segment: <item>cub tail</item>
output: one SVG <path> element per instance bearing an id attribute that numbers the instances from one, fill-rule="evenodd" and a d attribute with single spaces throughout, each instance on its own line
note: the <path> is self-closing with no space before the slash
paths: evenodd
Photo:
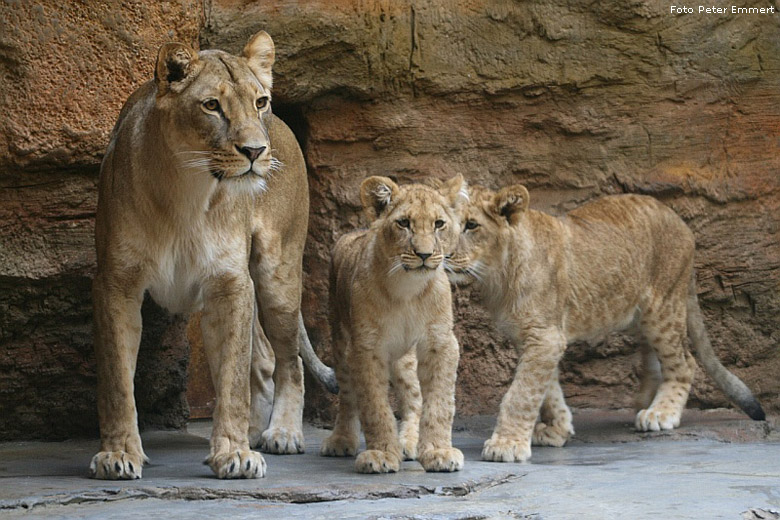
<path id="1" fill-rule="evenodd" d="M 695 279 L 692 275 L 687 304 L 687 323 L 688 335 L 696 352 L 698 358 L 707 372 L 721 390 L 741 409 L 752 419 L 758 421 L 765 420 L 765 413 L 759 403 L 742 380 L 725 368 L 716 356 L 705 328 L 701 310 L 699 305 L 695 287 Z"/>
<path id="2" fill-rule="evenodd" d="M 334 394 L 338 393 L 339 389 L 334 370 L 323 363 L 316 354 L 308 337 L 302 315 L 299 311 L 299 328 L 300 354 L 305 364 L 312 375 L 330 392 Z"/>

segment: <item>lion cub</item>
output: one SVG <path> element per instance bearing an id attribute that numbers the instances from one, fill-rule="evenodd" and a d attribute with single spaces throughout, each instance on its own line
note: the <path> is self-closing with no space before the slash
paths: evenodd
<path id="1" fill-rule="evenodd" d="M 340 404 L 333 433 L 322 443 L 321 456 L 350 456 L 357 453 L 361 423 L 365 434 L 367 450 L 358 454 L 355 470 L 362 473 L 383 473 L 399 471 L 402 453 L 388 396 L 391 375 L 400 394 L 404 411 L 402 430 L 405 457 L 414 458 L 415 452 L 426 471 L 459 471 L 463 465 L 463 454 L 451 445 L 451 430 L 455 407 L 454 396 L 459 347 L 453 332 L 450 285 L 442 266 L 444 257 L 450 254 L 457 243 L 460 224 L 453 208 L 463 185 L 462 176 L 455 176 L 437 189 L 417 184 L 399 186 L 386 177 L 370 177 L 361 184 L 361 199 L 371 223 L 369 229 L 352 232 L 340 238 L 334 248 L 331 269 L 330 307 L 336 373 L 340 388 Z M 414 447 L 417 417 L 415 407 L 417 382 L 413 376 L 414 351 L 417 357 L 419 382 L 423 400 L 418 441 Z"/>
<path id="2" fill-rule="evenodd" d="M 470 188 L 470 202 L 459 211 L 464 225 L 457 250 L 446 263 L 452 281 L 474 280 L 483 288 L 484 303 L 503 332 L 524 348 L 514 380 L 502 401 L 494 433 L 484 444 L 482 458 L 491 461 L 524 461 L 531 456 L 531 443 L 562 446 L 572 433 L 571 416 L 558 383 L 557 366 L 569 341 L 603 338 L 606 333 L 635 326 L 649 347 L 643 358 L 647 369 L 660 362 L 661 377 L 644 379 L 635 428 L 644 431 L 678 427 L 692 382 L 695 364 L 685 345 L 689 336 L 705 368 L 724 392 L 753 419 L 762 420 L 765 413 L 742 381 L 725 369 L 715 356 L 705 331 L 695 289 L 693 269 L 694 236 L 684 222 L 669 208 L 650 197 L 634 195 L 609 196 L 587 204 L 558 219 L 528 208 L 529 196 L 525 187 L 516 184 L 496 192 L 477 187 Z M 534 424 L 541 411 L 542 423 Z"/>

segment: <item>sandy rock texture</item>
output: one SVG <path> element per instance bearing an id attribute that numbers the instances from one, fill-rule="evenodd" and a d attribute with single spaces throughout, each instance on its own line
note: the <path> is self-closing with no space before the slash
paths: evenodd
<path id="1" fill-rule="evenodd" d="M 99 165 L 118 112 L 129 94 L 152 76 L 157 49 L 164 41 L 177 40 L 196 45 L 204 11 L 199 1 L 55 2 L 9 0 L 0 3 L 0 159 L 0 438 L 56 438 L 97 432 L 94 361 L 92 347 L 91 279 L 95 263 L 93 235 Z M 181 390 L 186 380 L 187 342 L 183 341 L 185 324 L 150 304 L 143 310 L 147 325 L 136 387 L 142 422 L 159 426 L 181 426 L 187 413 Z"/>
<path id="2" fill-rule="evenodd" d="M 774 375 L 780 370 L 780 244 L 780 114 L 778 17 L 765 15 L 669 15 L 667 6 L 654 1 L 596 3 L 473 1 L 251 2 L 212 0 L 200 44 L 237 51 L 250 34 L 262 26 L 277 43 L 274 109 L 293 126 L 304 146 L 310 172 L 312 202 L 304 310 L 311 337 L 328 357 L 327 284 L 329 249 L 339 235 L 362 224 L 357 186 L 368 175 L 389 175 L 406 182 L 428 175 L 447 177 L 460 172 L 472 181 L 496 187 L 520 181 L 530 188 L 533 207 L 558 214 L 603 194 L 629 192 L 652 194 L 672 206 L 691 226 L 698 240 L 697 266 L 700 295 L 713 343 L 724 363 L 747 381 L 770 412 L 780 411 L 780 383 Z M 457 406 L 460 414 L 494 413 L 515 369 L 517 357 L 474 303 L 479 295 L 460 289 L 456 291 L 457 331 L 462 347 Z M 637 384 L 635 350 L 630 338 L 616 336 L 599 345 L 572 345 L 563 364 L 564 389 L 572 406 L 629 407 Z M 693 406 L 725 405 L 725 399 L 701 374 L 689 404 Z M 307 392 L 309 415 L 329 420 L 332 412 L 317 386 Z"/>

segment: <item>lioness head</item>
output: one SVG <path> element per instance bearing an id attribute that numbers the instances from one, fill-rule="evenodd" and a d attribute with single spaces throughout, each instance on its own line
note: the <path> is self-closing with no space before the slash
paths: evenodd
<path id="1" fill-rule="evenodd" d="M 196 175 L 210 175 L 218 181 L 241 182 L 258 189 L 264 189 L 266 177 L 278 166 L 272 156 L 267 127 L 270 111 L 272 78 L 271 73 L 275 53 L 273 41 L 266 32 L 262 31 L 252 37 L 244 48 L 241 57 L 216 50 L 208 50 L 197 53 L 189 46 L 179 43 L 165 43 L 159 51 L 155 71 L 155 80 L 157 88 L 156 109 L 161 118 L 162 138 L 173 152 L 175 165 Z"/>
<path id="2" fill-rule="evenodd" d="M 497 192 L 477 186 L 469 187 L 468 202 L 457 207 L 461 228 L 457 245 L 454 251 L 446 260 L 446 270 L 451 281 L 461 284 L 467 284 L 474 280 L 482 280 L 491 268 L 500 268 L 504 261 L 501 257 L 502 245 L 507 243 L 511 238 L 513 228 L 520 225 L 529 203 L 529 194 L 525 187 L 520 184 L 503 188 Z"/>
<path id="3" fill-rule="evenodd" d="M 420 273 L 430 273 L 439 268 L 445 256 L 450 254 L 457 243 L 460 223 L 455 209 L 464 183 L 463 177 L 459 175 L 439 184 L 437 188 L 416 184 L 399 186 L 389 178 L 374 176 L 363 181 L 360 192 L 365 213 L 372 222 L 371 227 L 378 230 L 380 251 L 391 261 L 390 274 L 401 271 Z"/>

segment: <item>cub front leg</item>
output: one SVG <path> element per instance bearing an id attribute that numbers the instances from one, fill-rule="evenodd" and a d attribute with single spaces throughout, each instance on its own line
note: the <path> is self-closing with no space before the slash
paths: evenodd
<path id="1" fill-rule="evenodd" d="M 143 290 L 133 281 L 101 273 L 94 279 L 93 294 L 95 326 L 95 348 L 97 367 L 97 400 L 101 439 L 100 451 L 93 457 L 90 466 L 90 476 L 100 479 L 140 479 L 142 475 L 142 466 L 148 460 L 143 451 L 138 429 L 133 382 L 141 334 L 141 309 Z"/>
<path id="2" fill-rule="evenodd" d="M 401 451 L 397 436 L 395 419 L 389 401 L 389 366 L 387 356 L 375 342 L 356 340 L 350 356 L 347 362 L 351 380 L 358 404 L 360 420 L 363 428 L 367 449 L 358 455 L 355 466 L 359 473 L 383 473 L 396 472 L 400 469 Z"/>
<path id="3" fill-rule="evenodd" d="M 449 472 L 458 471 L 463 468 L 464 458 L 462 452 L 452 446 L 451 436 L 455 407 L 455 386 L 459 356 L 459 348 L 457 340 L 449 327 L 434 327 L 429 331 L 429 337 L 418 345 L 418 372 L 423 401 L 420 422 L 420 432 L 418 448 L 418 460 L 427 472 Z"/>
<path id="4" fill-rule="evenodd" d="M 265 476 L 266 464 L 261 454 L 249 449 L 248 433 L 250 410 L 251 331 L 253 312 L 253 289 L 248 273 L 244 275 L 227 274 L 210 279 L 204 288 L 204 310 L 201 324 L 205 350 L 208 358 L 217 399 L 213 417 L 214 422 L 210 445 L 210 454 L 206 461 L 218 478 L 256 478 Z"/>
<path id="5" fill-rule="evenodd" d="M 502 400 L 496 426 L 492 435 L 484 444 L 482 454 L 483 460 L 499 462 L 522 462 L 531 457 L 531 442 L 535 424 L 547 388 L 566 347 L 565 337 L 560 330 L 534 328 L 532 333 L 525 336 L 524 349 L 513 382 Z"/>

